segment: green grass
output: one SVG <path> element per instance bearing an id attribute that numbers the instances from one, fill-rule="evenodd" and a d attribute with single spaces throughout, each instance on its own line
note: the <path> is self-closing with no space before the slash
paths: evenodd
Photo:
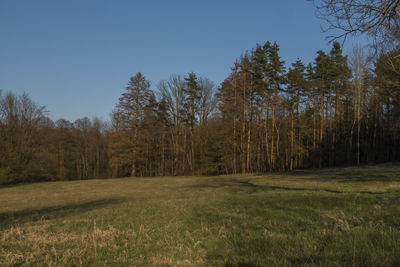
<path id="1" fill-rule="evenodd" d="M 204 177 L 129 178 L 121 179 L 40 183 L 15 186 L 0 189 L 0 265 L 50 265 L 115 266 L 150 265 L 173 266 L 181 265 L 240 266 L 289 266 L 293 265 L 318 266 L 400 266 L 400 164 L 384 164 L 384 165 L 299 171 L 288 173 L 282 173 Z"/>

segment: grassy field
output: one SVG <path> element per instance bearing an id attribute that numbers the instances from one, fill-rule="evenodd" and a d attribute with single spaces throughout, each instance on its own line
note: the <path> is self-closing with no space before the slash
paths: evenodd
<path id="1" fill-rule="evenodd" d="M 203 177 L 128 178 L 122 179 L 39 183 L 0 188 L 0 265 L 104 265 L 115 266 L 148 265 L 175 266 L 179 265 L 244 266 L 288 266 L 292 265 L 319 266 L 400 266 L 400 164 L 384 164 L 385 165 L 300 171 L 282 173 Z"/>

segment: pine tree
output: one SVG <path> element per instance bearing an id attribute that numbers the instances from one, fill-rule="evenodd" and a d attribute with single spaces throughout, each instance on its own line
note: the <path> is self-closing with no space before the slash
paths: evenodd
<path id="1" fill-rule="evenodd" d="M 306 85 L 305 74 L 305 67 L 303 63 L 299 60 L 298 60 L 292 64 L 292 68 L 290 68 L 287 74 L 287 100 L 290 111 L 291 130 L 290 137 L 290 164 L 289 169 L 293 170 L 294 166 L 296 150 L 295 152 L 295 111 L 298 109 L 301 96 L 304 93 Z"/>
<path id="2" fill-rule="evenodd" d="M 272 122 L 271 151 L 270 156 L 271 164 L 272 168 L 276 168 L 280 169 L 280 162 L 276 161 L 280 159 L 279 155 L 280 151 L 280 133 L 277 121 L 277 110 L 279 102 L 280 102 L 279 93 L 282 88 L 284 81 L 284 76 L 285 70 L 284 63 L 279 55 L 279 46 L 275 41 L 274 44 L 270 46 L 267 42 L 266 48 L 268 56 L 267 70 L 267 74 L 269 86 L 272 93 Z"/>
<path id="3" fill-rule="evenodd" d="M 188 125 L 190 133 L 191 146 L 190 153 L 190 164 L 191 174 L 194 175 L 195 171 L 195 127 L 197 120 L 196 114 L 198 113 L 200 104 L 201 97 L 201 93 L 196 74 L 192 72 L 185 79 L 185 85 L 184 89 L 185 97 L 185 102 L 184 104 L 186 112 L 186 121 Z"/>
<path id="4" fill-rule="evenodd" d="M 135 76 L 131 77 L 126 88 L 126 92 L 122 94 L 116 107 L 113 113 L 113 127 L 114 129 L 111 141 L 112 158 L 111 161 L 115 168 L 124 167 L 128 167 L 125 165 L 130 165 L 130 176 L 133 177 L 137 175 L 137 164 L 140 140 L 143 136 L 143 123 L 145 116 L 145 110 L 149 103 L 152 93 L 150 89 L 150 83 L 139 71 Z"/>

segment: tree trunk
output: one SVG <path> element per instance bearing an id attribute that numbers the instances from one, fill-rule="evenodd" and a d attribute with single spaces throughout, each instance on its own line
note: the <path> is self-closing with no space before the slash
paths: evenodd
<path id="1" fill-rule="evenodd" d="M 250 93 L 250 97 L 249 102 L 250 100 L 249 107 L 249 120 L 247 136 L 247 159 L 246 166 L 247 172 L 252 171 L 250 170 L 251 158 L 251 129 L 253 113 L 253 102 L 252 91 Z M 253 89 L 249 89 L 251 90 Z"/>
<path id="2" fill-rule="evenodd" d="M 234 79 L 234 102 L 233 127 L 233 170 L 235 175 L 237 172 L 237 161 L 236 157 L 237 149 L 237 128 L 236 124 L 237 116 L 236 112 L 237 102 L 237 93 L 236 80 L 236 76 Z"/>
<path id="3" fill-rule="evenodd" d="M 323 88 L 321 88 L 321 92 L 320 115 L 320 128 L 319 147 L 319 168 L 322 168 L 323 160 L 323 147 L 324 123 L 324 97 L 325 99 Z"/>
<path id="4" fill-rule="evenodd" d="M 268 130 L 269 110 L 269 106 L 267 102 L 266 105 L 266 109 L 265 126 L 265 151 L 266 159 L 265 164 L 267 165 L 266 168 L 267 169 L 271 170 L 271 164 L 269 154 L 270 149 L 269 148 L 269 139 Z"/>
<path id="5" fill-rule="evenodd" d="M 241 140 L 241 150 L 242 156 L 242 172 L 243 174 L 247 171 L 245 170 L 246 164 L 245 166 L 246 161 L 245 152 L 245 136 L 246 118 L 246 91 L 245 78 L 244 76 L 243 83 L 243 87 L 242 114 L 242 121 Z"/>
<path id="6" fill-rule="evenodd" d="M 191 173 L 194 177 L 195 171 L 195 146 L 194 133 L 194 129 L 192 124 L 191 131 Z"/>

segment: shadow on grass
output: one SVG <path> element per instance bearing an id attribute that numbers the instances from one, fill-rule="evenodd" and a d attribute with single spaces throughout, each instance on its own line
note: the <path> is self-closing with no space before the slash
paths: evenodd
<path id="1" fill-rule="evenodd" d="M 257 266 L 257 265 L 250 263 L 243 262 L 239 262 L 237 263 L 227 263 L 223 266 L 230 267 L 236 266 L 241 267 L 253 267 Z"/>
<path id="2" fill-rule="evenodd" d="M 78 203 L 72 203 L 64 205 L 46 207 L 35 209 L 28 209 L 12 212 L 4 212 L 0 213 L 0 229 L 6 229 L 16 224 L 20 224 L 28 222 L 33 222 L 41 220 L 53 219 L 57 218 L 61 218 L 75 214 L 80 214 L 92 210 L 103 208 L 112 205 L 118 204 L 126 201 L 126 198 L 107 198 Z"/>
<path id="3" fill-rule="evenodd" d="M 254 193 L 258 191 L 274 190 L 295 191 L 323 191 L 333 193 L 344 193 L 341 191 L 328 189 L 324 188 L 320 188 L 316 189 L 310 188 L 295 187 L 277 186 L 257 185 L 252 183 L 248 180 L 230 179 L 216 179 L 212 179 L 203 182 L 203 181 L 196 184 L 187 186 L 187 188 L 194 189 L 199 188 L 197 189 L 216 188 L 225 188 L 229 190 L 241 189 L 245 190 L 249 193 Z"/>
<path id="4" fill-rule="evenodd" d="M 398 174 L 400 170 L 400 165 L 397 163 L 386 163 L 388 164 L 374 165 L 362 165 L 353 167 L 341 168 L 329 168 L 325 169 L 305 170 L 296 170 L 292 172 L 282 173 L 282 175 L 286 175 L 289 177 L 295 177 L 300 179 L 304 179 L 316 181 L 327 181 L 350 182 L 387 182 L 400 181 L 400 177 Z"/>
<path id="5" fill-rule="evenodd" d="M 233 192 L 241 192 L 245 191 L 249 194 L 261 191 L 275 190 L 290 191 L 304 191 L 325 192 L 337 194 L 347 193 L 346 192 L 327 188 L 315 188 L 295 187 L 279 186 L 257 185 L 253 183 L 248 180 L 233 179 L 210 179 L 209 180 L 200 182 L 196 184 L 187 186 L 188 188 L 192 189 L 223 188 Z M 383 192 L 360 191 L 356 193 L 365 194 L 383 194 Z"/>

